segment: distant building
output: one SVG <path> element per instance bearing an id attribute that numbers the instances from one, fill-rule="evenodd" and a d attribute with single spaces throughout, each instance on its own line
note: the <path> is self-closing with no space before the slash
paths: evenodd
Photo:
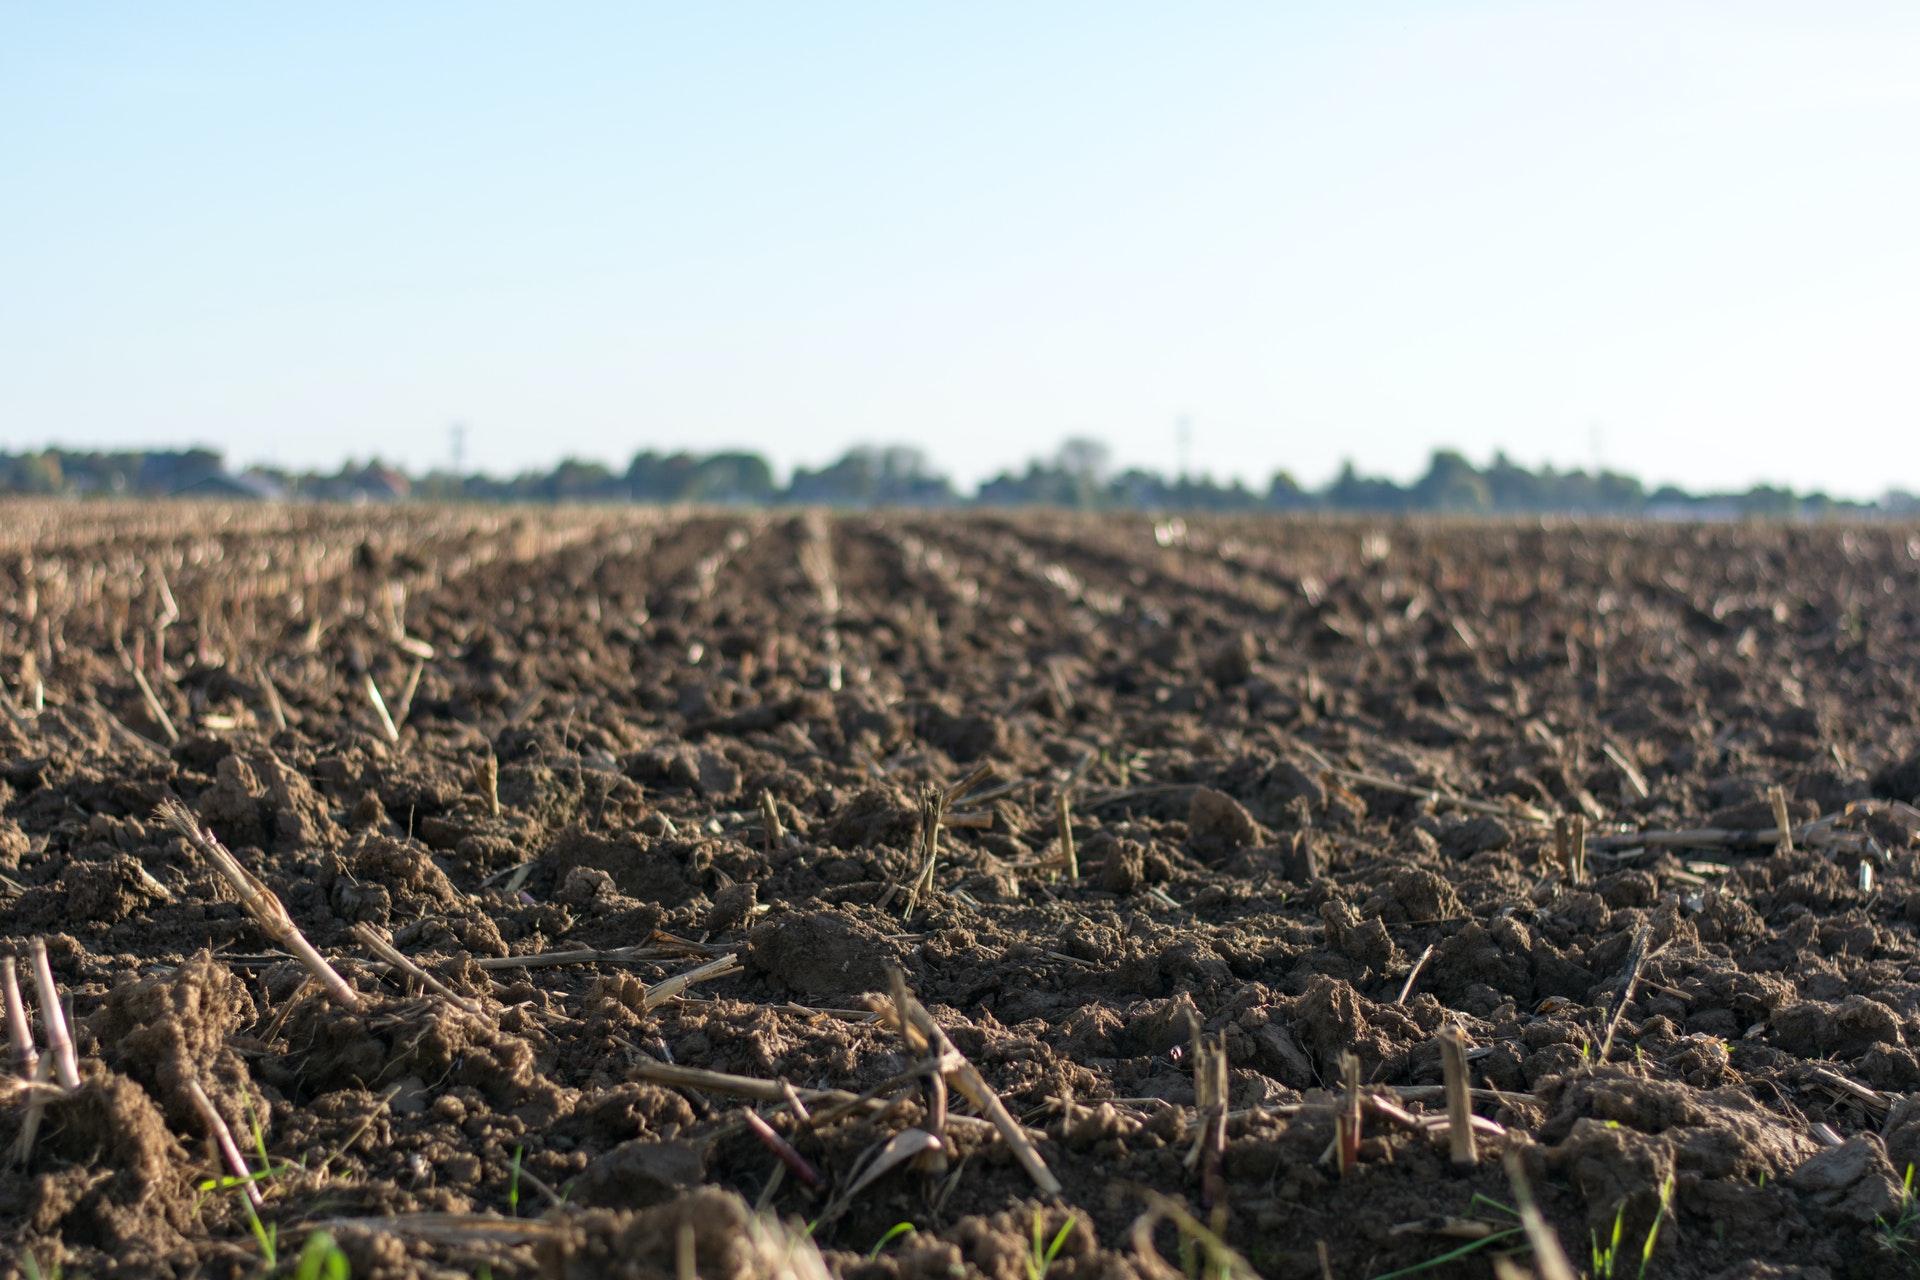
<path id="1" fill-rule="evenodd" d="M 379 464 L 371 464 L 364 467 L 345 469 L 336 475 L 317 479 L 302 491 L 324 500 L 365 503 L 402 501 L 411 495 L 412 484 L 408 477 L 396 469 Z"/>
<path id="2" fill-rule="evenodd" d="M 394 468 L 376 464 L 366 467 L 358 478 L 360 489 L 368 499 L 378 501 L 396 501 L 406 499 L 411 494 L 412 482 L 405 474 Z"/>

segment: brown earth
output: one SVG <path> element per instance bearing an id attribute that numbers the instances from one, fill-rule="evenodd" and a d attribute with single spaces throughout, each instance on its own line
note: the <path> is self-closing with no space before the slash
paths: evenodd
<path id="1" fill-rule="evenodd" d="M 1175 1198 L 1267 1278 L 1375 1278 L 1515 1227 L 1509 1153 L 1580 1270 L 1620 1223 L 1623 1277 L 1659 1218 L 1649 1277 L 1858 1277 L 1920 1274 L 1920 1219 L 1900 1181 L 1920 1152 L 1920 888 L 1909 803 L 1920 797 L 1920 537 L 1908 528 L 1572 526 L 1101 517 L 13 505 L 0 511 L 0 951 L 18 955 L 38 1033 L 29 943 L 44 938 L 77 1042 L 80 1088 L 9 1081 L 0 1110 L 0 1276 L 248 1276 L 268 1271 L 241 1194 L 223 1186 L 190 1086 L 202 1087 L 252 1162 L 283 1271 L 317 1230 L 335 1238 L 355 1276 L 762 1276 L 798 1266 L 753 1212 L 808 1224 L 831 1272 L 860 1280 L 1027 1276 L 1033 1229 L 1063 1233 L 1054 1280 L 1180 1274 L 1181 1234 L 1149 1198 Z M 882 1144 L 938 1120 L 938 1097 L 888 1015 L 895 969 L 1013 1114 L 1064 1191 L 1049 1198 L 958 1088 L 943 1146 L 856 1184 Z M 1334 1148 L 1348 1054 L 1365 1095 L 1441 1117 L 1439 1031 L 1462 1029 L 1483 1130 L 1473 1168 L 1368 1102 L 1356 1165 L 1343 1176 Z M 154 811 L 175 796 L 269 886 L 359 997 L 338 1005 L 244 911 L 235 890 Z M 988 769 L 941 832 L 930 889 L 915 896 L 926 792 Z M 808 1113 L 667 1078 L 666 1064 L 793 1085 Z M 1225 1120 L 1195 1094 L 1197 1044 L 1226 1049 Z M 1425 1274 L 1484 1276 L 1497 1253 L 1533 1265 L 1519 1233 Z M 1591 835 L 1584 873 L 1557 854 L 1553 821 L 1581 814 Z M 354 927 L 376 927 L 444 991 L 378 961 Z M 1069 805 L 1079 876 L 1063 873 L 1056 796 L 1081 762 Z M 661 981 L 725 953 L 741 967 L 675 995 Z M 822 1185 L 788 1169 L 742 1110 L 752 1107 Z M 1775 786 L 1800 837 L 1776 849 Z M 400 728 L 391 741 L 365 690 L 369 674 Z M 834 1115 L 831 1089 L 878 1099 Z"/>

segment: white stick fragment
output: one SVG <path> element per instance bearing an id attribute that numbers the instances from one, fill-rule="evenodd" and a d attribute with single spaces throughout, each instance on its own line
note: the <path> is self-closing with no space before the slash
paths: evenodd
<path id="1" fill-rule="evenodd" d="M 397 743 L 399 739 L 399 732 L 371 672 L 364 674 L 364 684 L 365 690 L 385 734 L 389 741 Z"/>
<path id="2" fill-rule="evenodd" d="M 0 958 L 0 993 L 4 996 L 5 1013 L 15 1066 L 21 1075 L 30 1080 L 34 1077 L 39 1057 L 32 1035 L 19 985 L 16 961 L 13 956 Z"/>
<path id="3" fill-rule="evenodd" d="M 1477 1152 L 1472 1121 L 1464 1035 L 1451 1023 L 1440 1029 L 1438 1037 L 1441 1054 L 1448 1115 L 1451 1160 L 1455 1165 L 1471 1166 L 1477 1163 Z"/>
<path id="4" fill-rule="evenodd" d="M 256 666 L 256 674 L 271 717 L 277 730 L 283 732 L 289 727 L 284 705 L 276 685 L 264 666 Z"/>
<path id="5" fill-rule="evenodd" d="M 394 709 L 394 719 L 396 726 L 404 725 L 410 717 L 411 709 L 424 671 L 425 661 L 416 660 L 411 667 L 401 695 Z"/>
<path id="6" fill-rule="evenodd" d="M 38 1062 L 29 1087 L 27 1109 L 13 1151 L 15 1161 L 22 1166 L 26 1165 L 35 1144 L 50 1092 L 57 1093 L 57 1087 L 48 1082 L 50 1058 L 43 1057 Z"/>
<path id="7" fill-rule="evenodd" d="M 240 1153 L 229 1127 L 197 1080 L 188 1080 L 188 1088 L 191 1099 L 206 1125 L 223 1161 L 234 1178 L 240 1181 L 249 1200 L 256 1209 L 265 1203 L 252 1174 Z"/>
<path id="8" fill-rule="evenodd" d="M 271 939 L 295 955 L 317 978 L 332 999 L 349 1008 L 358 1008 L 361 1000 L 354 990 L 303 935 L 272 890 L 239 863 L 212 834 L 203 830 L 191 812 L 176 799 L 168 799 L 159 807 L 158 816 L 187 840 L 192 847 L 216 867 L 236 889 L 245 910 Z"/>
<path id="9" fill-rule="evenodd" d="M 1540 1280 L 1577 1280 L 1577 1275 L 1557 1237 L 1545 1220 L 1533 1198 L 1517 1152 L 1510 1151 L 1504 1160 L 1520 1219 L 1534 1254 L 1534 1268 Z"/>
<path id="10" fill-rule="evenodd" d="M 170 717 L 157 697 L 147 678 L 137 665 L 129 659 L 128 670 L 136 684 L 150 717 L 157 723 L 171 744 L 178 744 L 180 736 Z"/>
<path id="11" fill-rule="evenodd" d="M 1793 853 L 1795 849 L 1792 824 L 1783 787 L 1776 785 L 1769 788 L 1769 799 L 1779 835 L 1779 848 L 1782 853 Z"/>
<path id="12" fill-rule="evenodd" d="M 1621 773 L 1628 789 L 1635 799 L 1644 801 L 1650 797 L 1651 791 L 1645 776 L 1633 761 L 1612 742 L 1602 740 L 1602 753 Z"/>
<path id="13" fill-rule="evenodd" d="M 362 923 L 354 925 L 353 934 L 378 957 L 416 979 L 425 987 L 476 1019 L 487 1020 L 486 1010 L 478 1001 L 456 992 L 413 960 L 397 950 L 391 943 L 369 924 Z"/>
<path id="14" fill-rule="evenodd" d="M 942 1066 L 942 1070 L 1000 1132 L 1024 1170 L 1045 1196 L 1058 1196 L 1063 1189 L 1025 1133 L 987 1082 L 957 1049 L 932 1015 L 909 992 L 906 1008 L 898 1012 L 927 1038 Z"/>
<path id="15" fill-rule="evenodd" d="M 75 1052 L 52 973 L 44 939 L 35 938 L 31 944 L 38 997 L 40 1001 L 43 1026 L 56 1077 L 62 1089 L 75 1090 L 81 1087 Z"/>
<path id="16" fill-rule="evenodd" d="M 650 1010 L 683 994 L 688 987 L 699 981 L 727 976 L 740 970 L 735 953 L 726 953 L 693 968 L 671 976 L 648 988 L 642 1000 L 643 1010 Z"/>

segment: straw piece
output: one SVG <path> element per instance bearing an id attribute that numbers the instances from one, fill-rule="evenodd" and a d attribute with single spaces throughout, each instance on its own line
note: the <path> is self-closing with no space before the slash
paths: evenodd
<path id="1" fill-rule="evenodd" d="M 1059 1195 L 1063 1188 L 1019 1125 L 1008 1112 L 1004 1104 L 975 1068 L 958 1051 L 933 1017 L 909 991 L 904 1016 L 908 1022 L 926 1036 L 952 1081 L 999 1130 L 1019 1162 L 1042 1193 L 1051 1196 Z"/>
<path id="2" fill-rule="evenodd" d="M 46 945 L 43 939 L 35 938 L 31 945 L 37 992 L 41 1007 L 42 1022 L 56 1078 L 63 1089 L 74 1090 L 81 1086 L 74 1047 L 67 1027 L 58 992 L 51 970 Z"/>
<path id="3" fill-rule="evenodd" d="M 49 1082 L 51 1057 L 40 1057 L 28 1087 L 28 1106 L 13 1150 L 14 1160 L 23 1166 L 27 1163 L 33 1149 L 50 1094 L 57 1096 L 61 1091 Z"/>
<path id="4" fill-rule="evenodd" d="M 34 1079 L 39 1058 L 25 1010 L 18 979 L 16 960 L 11 955 L 0 959 L 0 995 L 4 996 L 5 1015 L 16 1068 L 24 1078 Z"/>
<path id="5" fill-rule="evenodd" d="M 395 743 L 399 742 L 399 732 L 370 670 L 363 675 L 364 689 L 388 740 Z"/>
<path id="6" fill-rule="evenodd" d="M 1579 1280 L 1557 1237 L 1545 1220 L 1534 1200 L 1517 1151 L 1510 1151 L 1504 1161 L 1521 1221 L 1533 1250 L 1535 1267 L 1540 1280 Z"/>
<path id="7" fill-rule="evenodd" d="M 145 675 L 129 658 L 127 668 L 135 682 L 150 716 L 162 730 L 170 744 L 178 744 L 180 736 L 170 717 L 160 702 Z"/>
<path id="8" fill-rule="evenodd" d="M 1457 1025 L 1449 1023 L 1438 1033 L 1447 1103 L 1451 1161 L 1456 1165 L 1471 1166 L 1478 1162 L 1471 1109 L 1465 1045 L 1465 1039 Z"/>
<path id="9" fill-rule="evenodd" d="M 1434 953 L 1434 945 L 1430 944 L 1424 949 L 1411 968 L 1395 1001 L 1395 1004 L 1404 1006 L 1411 993 L 1416 982 L 1425 965 Z"/>
<path id="10" fill-rule="evenodd" d="M 354 936 L 384 961 L 400 969 L 418 981 L 425 987 L 476 1019 L 487 1020 L 486 1010 L 478 1001 L 456 992 L 413 960 L 397 950 L 368 923 L 355 924 L 352 931 Z"/>
<path id="11" fill-rule="evenodd" d="M 648 988 L 642 1000 L 643 1011 L 648 1011 L 679 996 L 693 983 L 714 978 L 728 976 L 740 970 L 736 954 L 726 953 L 693 968 L 674 975 Z"/>
<path id="12" fill-rule="evenodd" d="M 223 1161 L 232 1175 L 240 1181 L 249 1200 L 256 1209 L 263 1205 L 264 1199 L 234 1140 L 231 1130 L 197 1080 L 191 1078 L 187 1083 L 190 1097 L 207 1128 Z"/>
<path id="13" fill-rule="evenodd" d="M 160 805 L 157 815 L 221 872 L 239 894 L 244 909 L 271 939 L 300 959 L 334 1000 L 349 1008 L 358 1008 L 361 1000 L 354 990 L 302 934 L 278 898 L 266 884 L 246 869 L 212 834 L 202 829 L 192 813 L 176 799 L 169 799 Z"/>

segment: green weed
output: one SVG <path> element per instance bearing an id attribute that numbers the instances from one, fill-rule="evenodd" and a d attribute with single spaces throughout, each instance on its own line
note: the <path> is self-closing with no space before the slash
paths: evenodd
<path id="1" fill-rule="evenodd" d="M 1620 1247 L 1626 1206 L 1623 1201 L 1616 1211 L 1608 1243 L 1603 1248 L 1597 1237 L 1590 1236 L 1591 1269 L 1594 1280 L 1613 1280 L 1614 1270 Z"/>
<path id="2" fill-rule="evenodd" d="M 869 1260 L 876 1259 L 885 1247 L 899 1238 L 916 1230 L 915 1226 L 910 1222 L 902 1221 L 894 1225 L 877 1241 L 868 1254 Z M 809 1224 L 808 1232 L 810 1236 L 812 1224 Z"/>
<path id="3" fill-rule="evenodd" d="M 351 1269 L 347 1257 L 330 1234 L 324 1231 L 315 1231 L 306 1238 L 295 1266 L 294 1280 L 350 1280 Z"/>
<path id="4" fill-rule="evenodd" d="M 1524 1226 L 1516 1225 L 1509 1228 L 1498 1230 L 1415 1264 L 1376 1276 L 1372 1280 L 1393 1280 L 1435 1269 L 1471 1255 L 1476 1252 L 1525 1233 Z M 1479 1207 L 1489 1208 L 1517 1221 L 1519 1216 L 1517 1210 L 1476 1192 L 1470 1199 L 1469 1210 Z"/>
<path id="5" fill-rule="evenodd" d="M 1910 1274 L 1920 1274 L 1920 1203 L 1916 1202 L 1914 1189 L 1915 1166 L 1909 1162 L 1905 1170 L 1898 1212 L 1891 1218 L 1876 1218 L 1876 1235 L 1881 1246 L 1900 1260 Z"/>
<path id="6" fill-rule="evenodd" d="M 1625 1206 L 1624 1202 L 1616 1211 L 1609 1241 L 1603 1247 L 1597 1238 L 1591 1238 L 1592 1280 L 1613 1280 L 1621 1257 L 1622 1234 Z M 1669 1212 L 1674 1188 L 1673 1176 L 1669 1175 L 1661 1184 L 1659 1207 L 1641 1247 L 1637 1280 L 1645 1280 L 1661 1227 Z"/>
<path id="7" fill-rule="evenodd" d="M 246 1213 L 249 1227 L 256 1241 L 263 1259 L 269 1271 L 277 1267 L 278 1263 L 277 1241 L 278 1237 L 278 1225 L 263 1222 L 250 1199 L 243 1196 L 240 1202 Z"/>
<path id="8" fill-rule="evenodd" d="M 1042 1210 L 1036 1208 L 1033 1213 L 1031 1242 L 1029 1254 L 1023 1259 L 1027 1280 L 1043 1280 L 1061 1250 L 1077 1219 L 1075 1215 L 1069 1214 L 1050 1242 L 1045 1242 Z"/>
<path id="9" fill-rule="evenodd" d="M 1643 1280 L 1655 1248 L 1660 1230 L 1664 1221 L 1669 1214 L 1674 1190 L 1674 1178 L 1670 1173 L 1661 1186 L 1659 1208 L 1643 1244 L 1638 1275 Z"/>

